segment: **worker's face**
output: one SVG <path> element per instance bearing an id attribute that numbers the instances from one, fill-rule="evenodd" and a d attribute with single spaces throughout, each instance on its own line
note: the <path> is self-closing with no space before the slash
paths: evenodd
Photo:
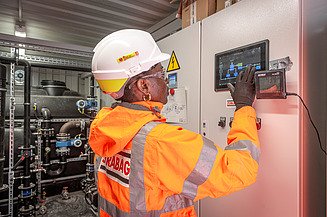
<path id="1" fill-rule="evenodd" d="M 160 102 L 164 104 L 168 103 L 167 102 L 168 91 L 166 74 L 161 64 L 160 63 L 154 66 L 150 71 L 150 73 L 148 79 L 150 82 L 149 87 L 149 91 L 151 95 L 151 101 L 155 101 Z"/>
<path id="2" fill-rule="evenodd" d="M 149 70 L 141 75 L 134 78 L 134 80 L 129 83 L 128 88 L 131 89 L 135 85 L 136 90 L 140 97 L 139 99 L 143 99 L 141 98 L 145 96 L 151 95 L 151 101 L 160 102 L 164 104 L 168 103 L 167 102 L 168 90 L 167 84 L 167 80 L 165 75 L 165 71 L 160 63 L 154 66 Z"/>

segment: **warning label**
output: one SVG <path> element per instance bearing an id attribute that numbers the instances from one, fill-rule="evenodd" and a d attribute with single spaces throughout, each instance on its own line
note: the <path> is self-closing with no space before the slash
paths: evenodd
<path id="1" fill-rule="evenodd" d="M 235 108 L 235 104 L 233 100 L 234 99 L 226 99 L 226 108 Z"/>
<path id="2" fill-rule="evenodd" d="M 174 70 L 179 70 L 180 68 L 180 66 L 176 56 L 175 52 L 173 51 L 169 61 L 168 67 L 167 68 L 167 72 L 176 71 Z"/>

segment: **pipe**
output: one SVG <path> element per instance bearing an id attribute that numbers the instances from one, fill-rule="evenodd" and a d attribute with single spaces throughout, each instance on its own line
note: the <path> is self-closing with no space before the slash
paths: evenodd
<path id="1" fill-rule="evenodd" d="M 56 183 L 61 181 L 65 181 L 73 179 L 77 179 L 84 178 L 85 176 L 85 174 L 80 174 L 82 175 L 76 175 L 64 177 L 50 179 L 44 180 L 41 181 L 41 184 Z"/>
<path id="2" fill-rule="evenodd" d="M 25 73 L 24 80 L 24 147 L 25 151 L 29 151 L 31 155 L 30 137 L 31 139 L 30 130 L 30 112 L 31 90 L 31 66 L 29 62 L 25 60 L 18 60 L 18 64 L 25 65 L 24 69 Z M 31 160 L 28 156 L 25 160 L 24 174 L 23 183 L 24 188 L 28 188 L 31 187 L 31 177 L 30 168 Z M 28 198 L 23 198 L 23 203 L 26 210 L 30 210 L 30 204 L 31 200 Z"/>
<path id="3" fill-rule="evenodd" d="M 46 171 L 47 174 L 51 176 L 57 176 L 61 174 L 65 169 L 66 168 L 65 163 L 64 165 L 60 165 L 60 167 L 56 170 L 50 170 L 50 169 Z"/>
<path id="4" fill-rule="evenodd" d="M 66 123 L 62 125 L 59 131 L 59 134 L 65 134 L 65 135 L 69 134 L 70 130 L 77 128 L 80 128 L 82 123 L 81 121 L 69 121 L 71 122 L 66 122 Z M 54 171 L 51 170 L 47 170 L 47 174 L 51 176 L 57 176 L 59 175 L 65 170 L 67 161 L 66 157 L 63 153 L 61 156 L 60 162 L 63 163 L 58 169 Z M 91 123 L 87 122 L 86 121 L 85 126 L 89 126 L 90 124 Z"/>
<path id="5" fill-rule="evenodd" d="M 44 129 L 49 131 L 45 134 L 44 141 L 44 147 L 43 151 L 44 155 L 44 166 L 47 167 L 49 166 L 50 160 L 50 154 L 49 150 L 51 150 L 50 143 L 50 134 L 49 136 L 51 113 L 49 109 L 45 107 L 42 107 L 41 112 L 42 116 L 44 120 Z"/>
<path id="6" fill-rule="evenodd" d="M 51 114 L 50 110 L 46 107 L 42 107 L 41 111 L 42 117 L 43 115 L 44 120 L 50 120 L 51 116 Z"/>
<path id="7" fill-rule="evenodd" d="M 61 126 L 59 133 L 69 133 L 70 130 L 76 128 L 80 128 L 81 126 L 81 121 L 71 121 L 67 122 Z M 86 127 L 90 126 L 90 122 L 85 122 L 85 127 Z"/>
<path id="8" fill-rule="evenodd" d="M 47 64 L 37 63 L 32 63 L 33 68 L 34 67 L 45 68 L 53 69 L 66 70 L 74 71 L 85 72 L 90 72 L 91 70 L 91 68 L 83 67 L 67 66 L 63 66 Z"/>
<path id="9" fill-rule="evenodd" d="M 50 136 L 49 132 L 50 132 L 50 126 L 51 114 L 50 110 L 46 107 L 42 107 L 41 112 L 42 116 L 44 120 L 44 129 L 49 131 L 45 134 L 44 142 L 45 146 L 44 157 L 44 165 L 46 168 L 46 173 L 51 176 L 57 176 L 61 174 L 65 169 L 66 168 L 65 164 L 61 164 L 58 169 L 54 170 L 51 170 L 50 166 L 54 164 L 51 164 L 50 161 L 50 152 L 47 150 L 51 150 Z M 61 162 L 65 162 L 66 160 L 66 156 L 64 155 L 62 156 L 61 157 Z"/>
<path id="10" fill-rule="evenodd" d="M 5 130 L 4 126 L 5 118 L 5 109 L 6 89 L 6 66 L 1 64 L 0 65 L 0 192 L 6 190 L 7 188 L 3 183 L 3 174 L 5 157 L 4 156 L 4 138 Z"/>
<path id="11" fill-rule="evenodd" d="M 76 128 L 80 128 L 81 126 L 81 121 L 69 121 L 62 125 L 59 131 L 59 133 L 69 133 L 70 130 Z"/>
<path id="12" fill-rule="evenodd" d="M 94 80 L 94 76 L 91 76 L 90 79 L 90 91 L 89 89 L 90 93 L 90 98 L 95 98 L 95 92 L 94 94 L 95 85 L 94 87 L 95 83 Z"/>
<path id="13" fill-rule="evenodd" d="M 21 195 L 23 203 L 23 207 L 20 208 L 21 216 L 29 216 L 35 212 L 35 208 L 32 202 L 30 195 L 34 186 L 34 185 L 31 181 L 31 176 L 30 167 L 31 161 L 30 156 L 32 152 L 30 142 L 31 135 L 30 134 L 30 112 L 31 90 L 31 66 L 29 62 L 25 60 L 22 60 L 13 58 L 9 58 L 1 57 L 0 60 L 4 63 L 18 63 L 18 65 L 24 65 L 24 70 L 25 74 L 24 81 L 24 139 L 23 141 L 24 143 L 22 148 L 23 152 L 29 154 L 24 160 L 24 170 L 22 182 L 23 185 L 19 189 L 26 194 Z"/>

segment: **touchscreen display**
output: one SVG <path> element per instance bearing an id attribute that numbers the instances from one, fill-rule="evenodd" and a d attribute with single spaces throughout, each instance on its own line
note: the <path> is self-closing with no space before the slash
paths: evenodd
<path id="1" fill-rule="evenodd" d="M 237 77 L 241 71 L 244 71 L 247 66 L 251 64 L 256 68 L 256 71 L 266 70 L 268 67 L 268 40 L 266 40 L 261 42 L 238 48 L 220 53 L 215 55 L 215 91 L 224 90 L 228 89 L 226 83 L 235 83 Z"/>
<path id="2" fill-rule="evenodd" d="M 259 77 L 259 81 L 260 93 L 279 93 L 281 90 L 280 77 L 278 76 L 271 76 L 267 77 Z"/>
<path id="3" fill-rule="evenodd" d="M 168 87 L 171 88 L 177 88 L 177 73 L 171 73 L 173 74 L 168 74 Z"/>
<path id="4" fill-rule="evenodd" d="M 255 78 L 256 98 L 259 99 L 285 99 L 287 95 L 286 90 L 286 80 L 285 69 L 276 69 L 278 70 L 259 71 L 255 73 Z"/>

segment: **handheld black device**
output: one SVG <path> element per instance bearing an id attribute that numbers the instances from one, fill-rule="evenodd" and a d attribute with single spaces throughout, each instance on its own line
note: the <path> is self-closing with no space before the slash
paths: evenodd
<path id="1" fill-rule="evenodd" d="M 285 69 L 279 69 L 277 70 L 259 71 L 255 72 L 255 78 L 256 98 L 259 99 L 286 99 L 287 95 L 286 90 L 286 86 Z"/>

